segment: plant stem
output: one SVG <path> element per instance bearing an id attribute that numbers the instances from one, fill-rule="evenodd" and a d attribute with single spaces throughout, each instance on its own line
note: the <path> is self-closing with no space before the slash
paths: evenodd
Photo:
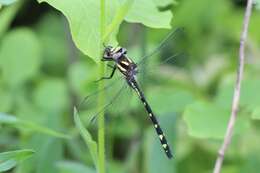
<path id="1" fill-rule="evenodd" d="M 99 173 L 105 173 L 105 130 L 104 115 L 104 111 L 101 111 L 99 116 L 98 117 L 98 151 Z M 105 0 L 100 0 L 100 55 L 101 59 L 103 55 L 103 39 L 105 28 Z M 105 94 L 102 92 L 100 92 L 98 99 L 98 110 L 102 110 L 104 104 L 105 98 Z M 105 68 L 103 63 L 99 64 L 99 74 L 100 78 L 104 76 Z M 105 88 L 104 87 L 104 81 L 101 80 L 99 83 L 99 89 Z"/>
<path id="2" fill-rule="evenodd" d="M 243 27 L 240 40 L 239 57 L 239 62 L 238 66 L 236 83 L 235 85 L 233 98 L 231 111 L 230 120 L 229 120 L 224 140 L 222 145 L 218 152 L 218 156 L 216 162 L 215 161 L 214 173 L 220 173 L 222 166 L 226 149 L 227 149 L 231 141 L 232 136 L 236 118 L 237 116 L 239 103 L 241 83 L 243 74 L 244 66 L 244 57 L 245 43 L 247 36 L 249 21 L 251 14 L 252 7 L 253 3 L 253 0 L 248 0 L 244 18 Z"/>

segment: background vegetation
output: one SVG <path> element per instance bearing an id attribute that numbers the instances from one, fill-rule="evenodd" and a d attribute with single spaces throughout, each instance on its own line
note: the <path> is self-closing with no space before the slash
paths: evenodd
<path id="1" fill-rule="evenodd" d="M 100 26 L 100 5 L 98 1 L 90 0 L 83 1 L 33 0 L 0 0 L 0 165 L 0 171 L 23 173 L 35 172 L 40 173 L 91 173 L 101 169 L 98 159 L 97 148 L 97 122 L 90 122 L 91 115 L 98 110 L 96 104 L 88 105 L 81 109 L 78 106 L 85 96 L 97 90 L 99 84 L 94 82 L 100 75 L 100 50 L 102 50 L 102 41 L 115 46 L 117 42 L 127 48 L 130 56 L 138 59 L 151 50 L 174 28 L 184 27 L 184 31 L 156 57 L 148 58 L 147 61 L 155 66 L 144 68 L 145 73 L 141 75 L 142 87 L 165 132 L 174 153 L 174 159 L 168 160 L 162 150 L 156 135 L 141 104 L 136 100 L 130 103 L 127 91 L 119 97 L 108 112 L 105 124 L 106 167 L 108 172 L 151 173 L 163 172 L 180 173 L 197 172 L 201 173 L 212 172 L 217 153 L 224 136 L 230 112 L 237 65 L 239 40 L 246 1 L 240 0 L 220 0 L 216 1 L 200 0 L 165 0 L 107 1 L 103 13 L 104 27 Z M 260 116 L 260 59 L 260 22 L 259 3 L 256 3 L 251 18 L 246 49 L 246 62 L 244 78 L 242 86 L 240 107 L 233 140 L 225 158 L 223 173 L 257 173 L 260 168 L 260 154 L 259 122 Z M 182 53 L 174 58 L 175 63 L 157 65 L 165 59 L 176 52 Z M 73 111 L 74 105 L 79 108 L 79 115 Z M 97 98 L 92 97 L 91 102 L 95 103 Z M 113 94 L 116 88 L 108 90 Z"/>

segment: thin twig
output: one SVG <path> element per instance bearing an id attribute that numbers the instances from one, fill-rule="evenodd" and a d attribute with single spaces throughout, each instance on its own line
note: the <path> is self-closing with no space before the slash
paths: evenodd
<path id="1" fill-rule="evenodd" d="M 247 37 L 249 21 L 251 14 L 253 0 L 248 0 L 244 18 L 243 29 L 241 35 L 240 41 L 239 56 L 239 62 L 238 66 L 236 83 L 235 85 L 233 99 L 232 104 L 232 108 L 230 118 L 223 143 L 221 147 L 218 152 L 218 156 L 216 162 L 215 161 L 214 173 L 220 173 L 226 149 L 227 149 L 231 141 L 232 136 L 235 122 L 237 115 L 239 103 L 240 94 L 241 82 L 243 74 L 244 66 L 244 56 L 245 42 Z"/>

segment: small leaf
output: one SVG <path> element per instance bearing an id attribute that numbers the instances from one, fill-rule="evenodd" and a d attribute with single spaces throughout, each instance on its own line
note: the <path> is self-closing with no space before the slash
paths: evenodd
<path id="1" fill-rule="evenodd" d="M 8 115 L 9 114 L 0 113 L 0 124 L 5 123 L 3 124 L 8 124 L 13 125 L 18 128 L 23 128 L 33 130 L 33 131 L 49 135 L 56 137 L 63 138 L 69 138 L 69 136 L 55 131 L 40 125 L 30 121 L 25 120 L 21 120 L 14 116 Z"/>
<path id="2" fill-rule="evenodd" d="M 127 15 L 125 19 L 127 22 L 140 23 L 141 23 L 149 27 L 156 28 L 165 28 L 170 29 L 171 27 L 170 23 L 172 18 L 172 13 L 169 11 L 159 11 L 159 10 L 156 5 L 152 0 L 137 0 L 133 3 L 132 7 Z"/>
<path id="3" fill-rule="evenodd" d="M 91 135 L 84 126 L 81 121 L 79 117 L 78 112 L 75 106 L 74 109 L 74 121 L 76 125 L 76 126 L 84 140 L 85 143 L 88 147 L 91 154 L 93 160 L 96 167 L 97 168 L 98 168 L 98 164 L 97 157 L 98 159 L 97 147 L 97 143 L 92 139 Z"/>
<path id="4" fill-rule="evenodd" d="M 20 162 L 30 157 L 34 154 L 34 151 L 32 150 L 15 150 L 17 151 L 12 151 L 0 153 L 0 172 L 6 171 L 11 169 L 17 165 Z"/>
<path id="5" fill-rule="evenodd" d="M 223 138 L 226 131 L 227 124 L 229 119 L 230 113 L 229 109 L 224 109 L 221 107 L 217 105 L 206 102 L 200 101 L 194 103 L 189 105 L 184 112 L 184 113 L 183 117 L 187 125 L 189 134 L 192 136 L 200 138 L 210 138 L 221 139 Z M 238 133 L 245 130 L 249 126 L 249 122 L 243 114 L 239 114 L 236 122 L 235 129 L 235 133 Z"/>

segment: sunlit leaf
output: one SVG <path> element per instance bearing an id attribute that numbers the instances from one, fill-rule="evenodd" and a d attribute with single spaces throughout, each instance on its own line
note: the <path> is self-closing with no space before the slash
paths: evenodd
<path id="1" fill-rule="evenodd" d="M 38 2 L 46 2 L 64 14 L 69 22 L 72 35 L 74 41 L 77 47 L 85 54 L 92 58 L 97 62 L 99 58 L 101 41 L 100 36 L 100 25 L 99 21 L 100 11 L 100 6 L 99 1 L 93 0 L 84 1 L 80 0 L 69 1 L 51 0 L 38 0 Z"/>
<path id="2" fill-rule="evenodd" d="M 125 18 L 127 22 L 141 23 L 149 27 L 156 28 L 171 28 L 170 22 L 171 22 L 172 17 L 172 13 L 169 11 L 159 11 L 159 10 L 153 0 L 136 0 L 129 11 L 129 12 Z"/>
<path id="3" fill-rule="evenodd" d="M 0 153 L 0 172 L 7 171 L 11 169 L 17 165 L 20 162 L 30 157 L 34 154 L 34 151 L 32 150 L 18 150 L 14 151 L 11 151 Z"/>

